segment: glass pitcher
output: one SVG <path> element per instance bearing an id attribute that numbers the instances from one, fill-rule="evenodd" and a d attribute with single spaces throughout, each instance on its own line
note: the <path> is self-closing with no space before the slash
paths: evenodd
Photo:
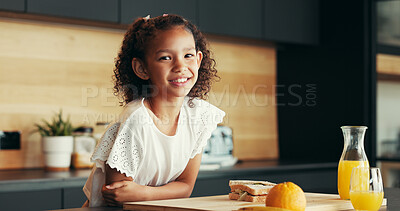
<path id="1" fill-rule="evenodd" d="M 350 180 L 352 169 L 355 167 L 369 167 L 368 160 L 364 148 L 364 137 L 367 127 L 365 126 L 341 126 L 344 138 L 344 146 L 342 154 L 339 162 L 338 169 L 338 191 L 341 199 L 350 200 L 349 191 Z"/>

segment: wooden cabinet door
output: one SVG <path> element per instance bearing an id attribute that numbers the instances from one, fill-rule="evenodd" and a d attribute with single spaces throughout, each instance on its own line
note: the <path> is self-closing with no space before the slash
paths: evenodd
<path id="1" fill-rule="evenodd" d="M 182 16 L 193 23 L 197 25 L 197 13 L 196 4 L 197 0 L 167 0 L 169 1 L 161 0 L 148 0 L 144 1 L 136 0 L 121 0 L 121 22 L 124 24 L 129 24 L 133 22 L 136 18 L 140 17 L 144 17 L 149 15 L 153 17 L 159 16 L 165 14 L 177 14 Z"/>
<path id="2" fill-rule="evenodd" d="M 199 0 L 199 24 L 200 28 L 203 32 L 215 34 L 251 38 L 255 38 L 262 39 L 262 0 L 256 0 L 246 1 L 240 0 Z"/>
<path id="3" fill-rule="evenodd" d="M 119 22 L 118 8 L 119 6 L 118 1 L 114 0 L 56 0 L 58 1 L 50 0 L 27 0 L 27 13 L 33 13 L 47 15 L 51 15 L 70 18 L 74 18 L 92 20 L 98 21 L 115 22 Z"/>
<path id="4" fill-rule="evenodd" d="M 263 17 L 263 38 L 267 40 L 295 43 L 304 44 L 318 44 L 319 40 L 319 0 L 264 0 L 263 9 L 264 16 Z"/>

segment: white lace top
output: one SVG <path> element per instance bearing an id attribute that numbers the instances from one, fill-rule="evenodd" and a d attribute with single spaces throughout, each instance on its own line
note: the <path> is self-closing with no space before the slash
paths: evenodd
<path id="1" fill-rule="evenodd" d="M 127 104 L 118 121 L 110 126 L 103 135 L 94 152 L 91 159 L 96 164 L 83 189 L 90 203 L 89 206 L 94 207 L 105 205 L 102 198 L 101 189 L 105 182 L 105 164 L 116 169 L 127 176 L 132 177 L 134 182 L 142 185 L 159 186 L 163 185 L 175 180 L 184 170 L 188 162 L 198 154 L 206 144 L 212 132 L 222 120 L 225 114 L 223 111 L 203 100 L 193 99 L 194 107 L 190 108 L 187 103 L 188 98 L 185 98 L 180 112 L 176 134 L 173 136 L 168 136 L 159 131 L 155 125 L 143 103 L 143 99 L 135 101 Z"/>

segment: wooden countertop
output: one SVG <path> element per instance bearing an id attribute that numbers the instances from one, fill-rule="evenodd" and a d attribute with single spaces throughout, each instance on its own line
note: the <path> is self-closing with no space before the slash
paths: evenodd
<path id="1" fill-rule="evenodd" d="M 400 200 L 398 200 L 400 197 L 400 189 L 398 188 L 385 188 L 385 198 L 387 198 L 387 210 L 396 210 L 400 210 Z M 64 211 L 123 211 L 123 209 L 121 208 L 105 207 L 101 207 L 99 208 L 81 208 L 67 209 L 62 210 Z M 326 210 L 328 209 L 321 209 L 323 208 L 319 209 L 322 211 Z M 166 202 L 165 204 L 171 203 L 171 200 L 170 202 Z M 386 210 L 385 208 L 384 208 L 380 210 Z M 202 197 L 203 199 L 205 198 L 203 197 Z M 174 203 L 173 200 L 172 203 Z"/>
<path id="2" fill-rule="evenodd" d="M 256 203 L 233 200 L 229 200 L 228 195 L 220 195 L 218 196 L 213 196 L 178 199 L 164 200 L 141 202 L 128 202 L 124 204 L 123 209 L 126 210 L 167 210 L 204 211 L 225 211 L 238 210 L 241 208 L 246 207 L 257 206 L 264 207 L 266 203 L 260 202 Z M 340 211 L 349 210 L 353 210 L 353 206 L 349 200 L 341 200 L 338 194 L 305 193 L 307 201 L 306 211 L 312 211 L 335 210 Z M 384 199 L 380 210 L 386 210 L 386 199 Z"/>

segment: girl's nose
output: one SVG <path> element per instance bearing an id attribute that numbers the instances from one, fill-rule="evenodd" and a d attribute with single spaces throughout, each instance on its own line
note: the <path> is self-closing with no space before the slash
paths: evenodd
<path id="1" fill-rule="evenodd" d="M 178 72 L 176 73 L 182 72 L 186 70 L 186 66 L 183 60 L 179 59 L 177 59 L 176 61 L 175 59 L 175 64 L 173 70 L 173 72 Z"/>

